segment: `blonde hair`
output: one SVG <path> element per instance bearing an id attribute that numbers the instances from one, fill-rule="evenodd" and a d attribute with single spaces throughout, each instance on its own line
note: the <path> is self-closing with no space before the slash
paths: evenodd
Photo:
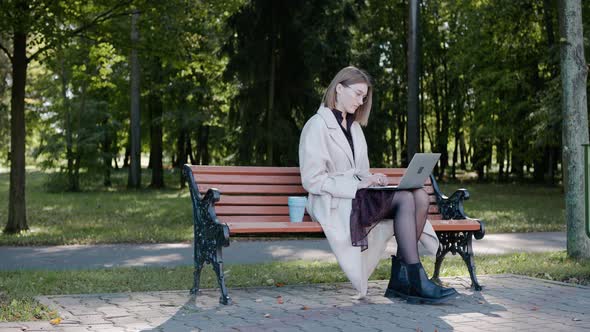
<path id="1" fill-rule="evenodd" d="M 355 121 L 359 122 L 363 127 L 367 125 L 372 103 L 372 85 L 370 76 L 364 71 L 353 66 L 349 66 L 340 70 L 335 76 L 328 87 L 323 98 L 323 104 L 330 109 L 335 109 L 337 95 L 336 88 L 339 83 L 348 86 L 354 84 L 363 83 L 367 84 L 368 88 L 365 102 L 359 106 L 355 113 Z"/>

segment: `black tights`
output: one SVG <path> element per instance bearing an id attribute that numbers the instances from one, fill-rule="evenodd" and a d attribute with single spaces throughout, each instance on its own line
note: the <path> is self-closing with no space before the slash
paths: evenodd
<path id="1" fill-rule="evenodd" d="M 419 263 L 418 247 L 417 244 L 426 222 L 429 204 L 429 199 L 428 195 L 424 189 L 415 189 L 417 190 L 399 191 L 396 192 L 392 201 L 392 210 L 394 222 L 394 230 L 398 248 L 397 255 L 407 264 L 412 264 Z"/>

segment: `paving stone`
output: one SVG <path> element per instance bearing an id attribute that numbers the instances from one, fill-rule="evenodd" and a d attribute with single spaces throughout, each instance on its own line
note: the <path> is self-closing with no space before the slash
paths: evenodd
<path id="1" fill-rule="evenodd" d="M 41 302 L 58 311 L 68 323 L 53 327 L 46 322 L 34 322 L 0 323 L 0 331 L 20 331 L 20 326 L 26 326 L 29 330 L 60 331 L 198 331 L 359 331 L 459 331 L 562 330 L 573 331 L 590 329 L 590 288 L 513 275 L 480 276 L 480 281 L 485 287 L 483 292 L 476 292 L 469 288 L 470 282 L 468 277 L 445 278 L 443 281 L 460 292 L 461 297 L 443 305 L 411 305 L 400 299 L 390 299 L 382 297 L 388 281 L 370 281 L 368 297 L 357 299 L 355 290 L 347 283 L 274 287 L 230 288 L 230 293 L 235 303 L 229 306 L 219 305 L 219 289 L 205 289 L 197 296 L 190 296 L 186 290 L 158 292 L 109 294 L 94 294 L 38 297 Z M 278 296 L 283 297 L 280 305 Z"/>

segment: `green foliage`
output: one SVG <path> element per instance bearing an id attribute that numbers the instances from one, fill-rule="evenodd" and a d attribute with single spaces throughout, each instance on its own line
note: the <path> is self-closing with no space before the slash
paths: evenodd
<path id="1" fill-rule="evenodd" d="M 27 52 L 30 62 L 27 87 L 27 146 L 29 154 L 45 169 L 59 169 L 66 174 L 64 188 L 78 190 L 81 175 L 109 172 L 112 158 L 124 154 L 128 143 L 129 93 L 130 11 L 140 11 L 138 48 L 141 68 L 142 151 L 150 152 L 151 126 L 162 121 L 164 160 L 175 167 L 182 163 L 263 165 L 297 165 L 297 142 L 302 125 L 317 109 L 324 89 L 337 70 L 351 63 L 367 70 L 374 78 L 375 93 L 371 119 L 365 131 L 372 166 L 402 166 L 405 160 L 407 21 L 407 0 L 323 1 L 300 0 L 284 2 L 265 0 L 199 1 L 136 1 L 66 2 L 9 0 L 0 5 L 0 96 L 0 160 L 7 160 L 9 141 L 8 99 L 11 63 L 4 51 L 11 53 L 12 34 L 21 28 L 29 30 Z M 534 172 L 536 180 L 542 180 L 544 172 L 558 178 L 558 161 L 549 166 L 549 159 L 560 160 L 561 123 L 558 54 L 557 1 L 508 0 L 494 1 L 460 1 L 421 2 L 422 61 L 421 90 L 422 150 L 443 152 L 442 169 L 451 164 L 450 155 L 462 142 L 467 146 L 460 159 L 484 176 L 501 163 L 518 178 Z M 162 118 L 151 118 L 150 113 L 161 104 Z M 584 14 L 590 10 L 589 4 L 583 3 Z"/>
<path id="2" fill-rule="evenodd" d="M 237 93 L 231 101 L 230 118 L 227 129 L 232 135 L 234 147 L 237 154 L 234 163 L 245 165 L 296 165 L 299 134 L 304 123 L 317 109 L 322 98 L 319 93 L 337 71 L 349 63 L 351 40 L 350 26 L 356 22 L 355 4 L 351 1 L 332 2 L 328 1 L 297 1 L 279 2 L 268 0 L 254 0 L 247 3 L 228 20 L 229 29 L 234 32 L 224 47 L 230 59 L 225 72 L 225 77 L 236 84 Z"/>

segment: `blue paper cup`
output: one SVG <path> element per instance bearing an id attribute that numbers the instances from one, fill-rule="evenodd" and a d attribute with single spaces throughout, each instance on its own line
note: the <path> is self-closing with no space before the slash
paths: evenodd
<path id="1" fill-rule="evenodd" d="M 305 197 L 299 197 L 293 196 L 288 198 L 289 214 L 291 223 L 292 222 L 302 222 L 305 211 L 306 201 L 307 203 L 307 198 Z"/>

